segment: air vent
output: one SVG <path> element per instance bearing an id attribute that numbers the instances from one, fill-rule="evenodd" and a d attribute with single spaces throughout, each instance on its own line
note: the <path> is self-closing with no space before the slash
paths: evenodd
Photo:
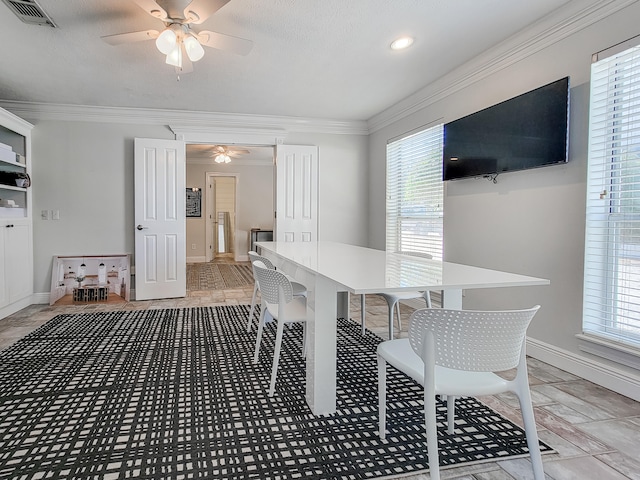
<path id="1" fill-rule="evenodd" d="M 46 25 L 55 28 L 57 27 L 53 21 L 36 2 L 35 0 L 2 0 L 14 13 L 22 22 L 34 25 Z"/>

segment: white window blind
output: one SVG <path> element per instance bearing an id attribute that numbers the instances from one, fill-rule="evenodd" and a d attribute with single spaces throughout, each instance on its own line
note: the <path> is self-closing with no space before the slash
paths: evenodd
<path id="1" fill-rule="evenodd" d="M 640 47 L 634 47 L 592 63 L 591 78 L 590 122 L 587 193 L 583 332 L 640 348 Z"/>
<path id="2" fill-rule="evenodd" d="M 427 253 L 438 259 L 443 259 L 443 189 L 442 170 L 443 124 L 432 127 L 387 144 L 386 227 L 386 250 L 391 251 L 407 251 Z"/>

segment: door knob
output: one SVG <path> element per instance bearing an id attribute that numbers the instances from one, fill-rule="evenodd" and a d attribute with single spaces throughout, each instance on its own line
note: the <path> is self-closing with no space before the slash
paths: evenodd
<path id="1" fill-rule="evenodd" d="M 148 229 L 148 227 L 143 226 L 139 224 L 140 225 L 137 225 L 136 229 L 137 227 L 137 231 L 138 230 Z"/>

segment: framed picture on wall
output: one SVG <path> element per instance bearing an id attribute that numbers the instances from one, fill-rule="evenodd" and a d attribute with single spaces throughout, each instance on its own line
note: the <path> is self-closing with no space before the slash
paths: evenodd
<path id="1" fill-rule="evenodd" d="M 201 190 L 198 188 L 186 187 L 186 217 L 201 217 Z"/>

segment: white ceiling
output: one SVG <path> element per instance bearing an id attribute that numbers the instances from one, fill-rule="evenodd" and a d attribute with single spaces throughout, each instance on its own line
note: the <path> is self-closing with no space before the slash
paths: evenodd
<path id="1" fill-rule="evenodd" d="M 564 0 L 233 0 L 198 27 L 252 40 L 255 46 L 246 57 L 208 48 L 203 59 L 194 64 L 194 72 L 177 77 L 173 68 L 165 64 L 153 41 L 111 47 L 101 40 L 101 36 L 148 29 L 163 29 L 162 23 L 146 13 L 131 0 L 37 0 L 59 28 L 34 26 L 23 23 L 4 4 L 0 2 L 0 100 L 100 106 L 152 108 L 286 116 L 341 120 L 366 120 L 420 89 L 568 2 Z M 390 42 L 402 33 L 415 36 L 415 45 L 406 51 L 394 52 L 389 49 Z"/>

